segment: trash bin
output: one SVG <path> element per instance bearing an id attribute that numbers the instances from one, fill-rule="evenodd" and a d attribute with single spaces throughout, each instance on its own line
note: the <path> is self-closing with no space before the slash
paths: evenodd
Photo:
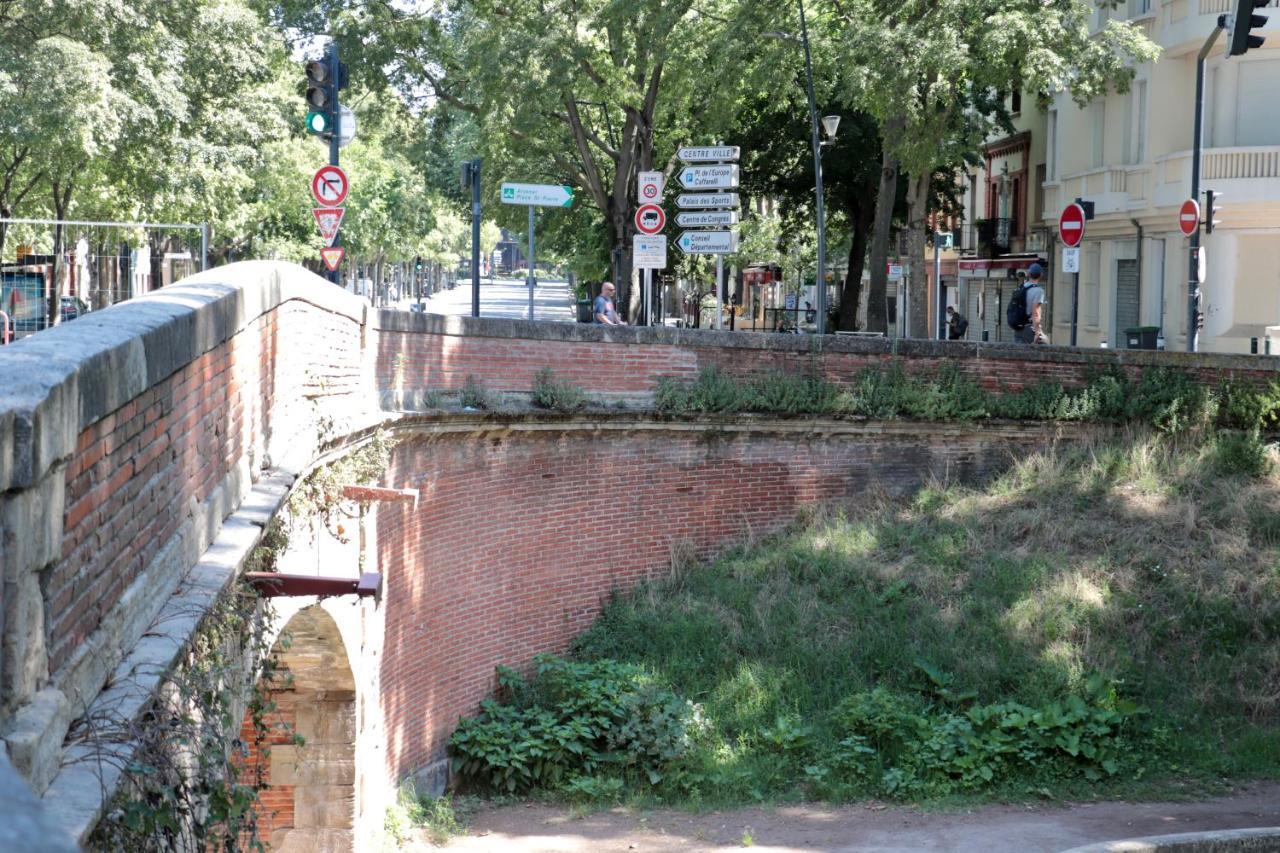
<path id="1" fill-rule="evenodd" d="M 581 299 L 576 302 L 577 308 L 577 322 L 582 323 L 589 323 L 593 322 L 592 309 L 593 302 L 589 299 Z"/>
<path id="2" fill-rule="evenodd" d="M 1124 330 L 1127 342 L 1127 348 L 1136 349 L 1153 350 L 1157 349 L 1157 341 L 1160 331 L 1160 327 L 1150 326 L 1129 327 Z"/>

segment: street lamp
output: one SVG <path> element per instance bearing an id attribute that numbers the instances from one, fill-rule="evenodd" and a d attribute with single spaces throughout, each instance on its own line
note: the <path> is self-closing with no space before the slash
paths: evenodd
<path id="1" fill-rule="evenodd" d="M 819 135 L 819 123 L 815 100 L 810 48 L 803 0 L 797 0 L 800 14 L 801 34 L 799 39 L 792 35 L 780 32 L 767 32 L 764 36 L 801 43 L 804 52 L 808 103 L 810 113 L 813 156 L 814 160 L 817 233 L 817 305 L 816 330 L 819 335 L 825 334 L 827 309 L 825 271 L 825 226 L 824 197 L 822 177 L 821 151 L 823 146 L 834 143 L 836 131 L 840 120 L 840 116 L 827 116 L 821 121 L 828 138 L 826 142 L 821 141 Z"/>

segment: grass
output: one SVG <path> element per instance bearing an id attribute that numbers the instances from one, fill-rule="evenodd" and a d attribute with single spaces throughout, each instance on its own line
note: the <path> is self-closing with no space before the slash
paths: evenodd
<path id="1" fill-rule="evenodd" d="M 384 829 L 388 840 L 396 849 L 411 839 L 415 834 L 422 833 L 434 845 L 443 846 L 452 838 L 467 832 L 469 816 L 478 803 L 472 798 L 448 796 L 433 797 L 419 793 L 412 784 L 405 784 L 399 791 L 396 803 L 389 808 L 384 820 Z"/>
<path id="2" fill-rule="evenodd" d="M 1280 478 L 1249 454 L 1245 466 L 1223 466 L 1218 442 L 1140 435 L 1113 443 L 1034 455 L 982 489 L 936 484 L 907 501 L 872 498 L 858 506 L 810 516 L 779 537 L 736 550 L 706 567 L 691 567 L 611 602 L 595 626 L 576 642 L 577 657 L 635 663 L 702 707 L 709 728 L 688 761 L 713 784 L 690 786 L 687 802 L 723 805 L 812 796 L 823 769 L 779 759 L 789 746 L 803 746 L 811 760 L 830 752 L 841 737 L 834 710 L 851 695 L 880 688 L 903 695 L 925 693 L 954 704 L 1016 702 L 1035 707 L 1081 693 L 1099 676 L 1150 711 L 1152 752 L 1141 769 L 1101 785 L 1066 779 L 1037 787 L 991 788 L 984 797 L 1055 797 L 1138 793 L 1156 782 L 1280 775 Z"/>

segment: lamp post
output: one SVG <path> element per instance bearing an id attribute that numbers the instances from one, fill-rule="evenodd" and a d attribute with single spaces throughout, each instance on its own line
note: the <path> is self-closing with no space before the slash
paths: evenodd
<path id="1" fill-rule="evenodd" d="M 840 120 L 840 116 L 828 116 L 823 118 L 822 123 L 828 137 L 827 141 L 820 141 L 819 124 L 814 88 L 810 46 L 807 31 L 807 23 L 803 0 L 797 0 L 800 14 L 801 34 L 799 39 L 786 33 L 776 32 L 765 33 L 767 37 L 799 42 L 802 46 L 805 60 L 806 86 L 810 117 L 815 176 L 816 219 L 817 231 L 817 306 L 816 329 L 819 335 L 825 334 L 827 309 L 825 271 L 825 213 L 821 155 L 823 147 L 834 143 L 836 131 Z"/>

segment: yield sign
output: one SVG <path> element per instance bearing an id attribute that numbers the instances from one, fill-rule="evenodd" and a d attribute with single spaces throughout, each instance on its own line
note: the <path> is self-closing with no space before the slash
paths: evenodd
<path id="1" fill-rule="evenodd" d="M 345 255 L 345 249 L 341 246 L 337 247 L 329 247 L 322 249 L 320 253 L 326 267 L 331 272 L 336 271 L 342 262 Z"/>
<path id="2" fill-rule="evenodd" d="M 1182 204 L 1179 214 L 1179 226 L 1182 233 L 1187 236 L 1193 235 L 1199 226 L 1201 210 L 1197 200 L 1193 199 L 1188 199 Z"/>
<path id="3" fill-rule="evenodd" d="M 1083 208 L 1078 203 L 1072 203 L 1067 205 L 1060 216 L 1059 229 L 1061 241 L 1068 247 L 1073 248 L 1080 246 L 1084 236 L 1086 216 Z"/>
<path id="4" fill-rule="evenodd" d="M 323 206 L 340 206 L 346 198 L 349 188 L 349 182 L 346 174 L 341 168 L 331 165 L 326 165 L 318 170 L 313 177 L 311 187 L 314 198 Z"/>
<path id="5" fill-rule="evenodd" d="M 313 213 L 326 247 L 332 246 L 338 233 L 346 208 L 336 207 L 325 207 L 323 208 L 313 208 Z"/>

